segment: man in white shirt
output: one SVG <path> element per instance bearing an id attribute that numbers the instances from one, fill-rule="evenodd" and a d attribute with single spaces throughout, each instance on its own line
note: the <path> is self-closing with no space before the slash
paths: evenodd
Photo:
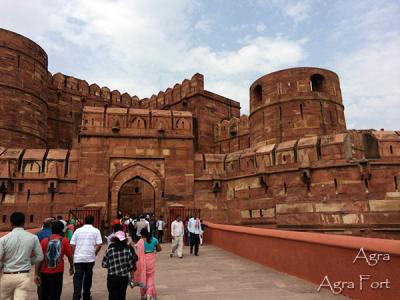
<path id="1" fill-rule="evenodd" d="M 96 257 L 101 248 L 102 242 L 100 231 L 93 226 L 94 221 L 94 217 L 90 215 L 85 217 L 85 225 L 74 232 L 70 242 L 74 256 L 74 262 L 75 272 L 73 280 L 74 289 L 73 300 L 80 300 L 82 292 L 82 285 L 83 287 L 83 300 L 91 300 L 91 292 L 93 269 Z"/>
<path id="2" fill-rule="evenodd" d="M 140 221 L 136 223 L 136 241 L 139 241 L 141 237 L 141 235 L 140 233 L 143 228 L 147 228 L 148 232 L 150 232 L 150 227 L 149 223 L 145 219 L 143 215 L 140 216 Z"/>
<path id="3" fill-rule="evenodd" d="M 172 258 L 175 252 L 178 251 L 178 256 L 179 258 L 183 258 L 183 244 L 184 226 L 180 216 L 177 216 L 175 220 L 172 222 L 171 226 L 172 246 L 172 250 L 170 256 Z"/>
<path id="4" fill-rule="evenodd" d="M 193 247 L 195 256 L 199 256 L 199 252 L 200 236 L 202 232 L 201 223 L 199 218 L 194 218 L 193 216 L 189 219 L 188 224 L 189 237 L 190 249 L 190 254 L 193 254 Z"/>
<path id="5" fill-rule="evenodd" d="M 165 221 L 163 220 L 163 216 L 160 216 L 156 223 L 157 234 L 157 238 L 160 243 L 162 243 L 163 237 L 163 232 L 165 228 Z"/>

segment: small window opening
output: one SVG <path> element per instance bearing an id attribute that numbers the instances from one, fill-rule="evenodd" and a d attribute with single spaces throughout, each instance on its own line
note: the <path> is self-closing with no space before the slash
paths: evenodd
<path id="1" fill-rule="evenodd" d="M 300 110 L 301 118 L 304 119 L 303 108 L 303 104 L 300 104 Z"/>
<path id="2" fill-rule="evenodd" d="M 254 88 L 253 93 L 255 101 L 260 102 L 262 101 L 262 87 L 259 85 L 258 85 Z"/>
<path id="3" fill-rule="evenodd" d="M 308 172 L 303 172 L 303 179 L 306 183 L 307 187 L 307 189 L 310 193 L 311 184 L 311 180 L 308 174 L 306 173 Z"/>
<path id="4" fill-rule="evenodd" d="M 311 83 L 311 90 L 317 92 L 322 92 L 323 90 L 325 78 L 322 75 L 318 74 L 313 74 L 310 79 Z"/>
<path id="5" fill-rule="evenodd" d="M 28 189 L 27 192 L 27 201 L 29 201 L 31 193 L 30 189 Z"/>
<path id="6" fill-rule="evenodd" d="M 18 183 L 18 192 L 20 193 L 24 191 L 24 183 Z"/>
<path id="7" fill-rule="evenodd" d="M 395 190 L 397 193 L 398 189 L 397 176 L 394 176 L 394 184 Z"/>
<path id="8" fill-rule="evenodd" d="M 394 146 L 390 145 L 390 154 L 393 154 L 393 147 Z"/>
<path id="9" fill-rule="evenodd" d="M 283 155 L 283 161 L 286 162 L 286 155 Z"/>
<path id="10" fill-rule="evenodd" d="M 285 181 L 284 183 L 284 194 L 287 195 L 288 191 L 287 185 Z"/>
<path id="11" fill-rule="evenodd" d="M 338 183 L 336 178 L 334 178 L 334 183 L 335 193 L 338 194 Z"/>
<path id="12" fill-rule="evenodd" d="M 367 178 L 365 178 L 364 181 L 365 188 L 365 192 L 367 192 L 368 194 L 369 188 L 369 183 Z"/>
<path id="13" fill-rule="evenodd" d="M 279 118 L 281 122 L 282 120 L 282 109 L 283 108 L 279 107 Z"/>
<path id="14" fill-rule="evenodd" d="M 138 194 L 140 190 L 139 191 L 139 187 L 135 187 L 135 189 L 134 190 L 136 194 Z"/>
<path id="15" fill-rule="evenodd" d="M 32 213 L 30 216 L 30 223 L 33 223 L 34 221 L 34 216 Z"/>

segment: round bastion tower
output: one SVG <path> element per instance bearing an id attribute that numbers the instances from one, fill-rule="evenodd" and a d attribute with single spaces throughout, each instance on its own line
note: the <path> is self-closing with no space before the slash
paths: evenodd
<path id="1" fill-rule="evenodd" d="M 0 29 L 0 142 L 0 146 L 5 146 L 9 148 L 17 147 L 26 148 L 45 148 L 47 143 L 46 139 L 47 131 L 47 88 L 48 60 L 47 55 L 41 47 L 29 39 L 13 32 L 2 29 Z"/>
<path id="2" fill-rule="evenodd" d="M 309 67 L 302 67 L 283 70 L 268 74 L 255 81 L 250 88 L 250 138 L 252 145 L 264 141 L 268 144 L 283 142 L 309 136 L 334 134 L 346 131 L 346 127 L 339 80 L 337 74 L 328 70 Z"/>

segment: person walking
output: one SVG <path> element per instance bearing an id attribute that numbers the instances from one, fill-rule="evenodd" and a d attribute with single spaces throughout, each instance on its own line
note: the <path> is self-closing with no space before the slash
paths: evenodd
<path id="1" fill-rule="evenodd" d="M 107 287 L 109 294 L 109 300 L 126 300 L 126 291 L 129 280 L 129 273 L 132 279 L 133 278 L 136 267 L 137 256 L 134 254 L 134 250 L 128 245 L 126 235 L 122 230 L 115 232 L 111 238 L 110 244 L 102 260 L 102 267 L 108 269 L 107 282 Z M 122 229 L 122 225 L 118 225 Z M 132 283 L 130 287 L 134 287 Z"/>
<path id="2" fill-rule="evenodd" d="M 188 222 L 189 241 L 190 245 L 190 254 L 193 254 L 193 247 L 194 249 L 194 254 L 195 256 L 199 256 L 199 252 L 200 236 L 202 234 L 201 223 L 199 218 L 197 218 L 191 217 Z"/>
<path id="3" fill-rule="evenodd" d="M 140 219 L 137 223 L 136 221 L 136 241 L 139 241 L 141 237 L 141 235 L 140 233 L 143 228 L 146 228 L 150 233 L 150 228 L 149 224 L 145 219 L 143 215 L 142 216 L 141 214 Z"/>
<path id="4" fill-rule="evenodd" d="M 160 245 L 157 239 L 151 235 L 147 228 L 143 228 L 140 233 L 141 233 L 141 238 L 137 245 L 137 252 L 139 260 L 138 260 L 136 273 L 135 271 L 134 276 L 134 285 L 140 285 L 141 299 L 153 300 L 157 300 L 157 294 L 155 286 L 155 277 L 156 257 L 155 253 L 162 250 Z"/>
<path id="5" fill-rule="evenodd" d="M 25 216 L 22 212 L 15 212 L 10 215 L 10 220 L 12 227 L 12 231 L 0 239 L 0 268 L 3 272 L 0 278 L 0 283 L 1 287 L 0 292 L 0 299 L 5 300 L 25 300 L 28 296 L 28 291 L 30 288 L 30 278 L 29 274 L 32 266 L 40 263 L 43 258 L 43 254 L 38 237 L 24 230 Z"/>
<path id="6" fill-rule="evenodd" d="M 188 226 L 187 228 L 189 219 L 190 218 L 186 217 L 183 223 L 184 225 L 184 232 L 183 241 L 185 246 L 188 246 L 189 244 L 189 237 Z"/>
<path id="7" fill-rule="evenodd" d="M 209 226 L 205 224 L 201 218 L 200 220 L 201 228 L 200 241 L 200 245 L 204 244 L 203 243 L 203 237 L 205 230 L 205 229 Z"/>
<path id="8" fill-rule="evenodd" d="M 154 214 L 153 213 L 150 217 L 149 224 L 150 228 L 150 232 L 153 237 L 156 237 L 156 230 L 157 232 L 156 226 L 156 222 Z"/>
<path id="9" fill-rule="evenodd" d="M 64 267 L 64 255 L 67 256 L 70 265 L 69 274 L 72 276 L 74 272 L 72 253 L 71 247 L 68 239 L 61 236 L 65 225 L 60 221 L 56 221 L 51 224 L 52 235 L 48 238 L 42 240 L 41 245 L 44 255 L 43 261 L 35 267 L 35 282 L 40 288 L 40 300 L 59 300 L 62 295 Z"/>
<path id="10" fill-rule="evenodd" d="M 66 234 L 68 222 L 64 220 L 62 216 L 60 214 L 58 217 L 57 215 L 57 220 L 62 222 L 64 226 L 64 227 L 63 231 L 62 236 L 65 236 Z"/>
<path id="11" fill-rule="evenodd" d="M 156 223 L 157 233 L 158 242 L 163 243 L 163 235 L 165 228 L 166 224 L 163 218 L 163 216 L 159 216 L 159 221 L 158 219 Z"/>
<path id="12" fill-rule="evenodd" d="M 178 256 L 179 258 L 183 258 L 183 244 L 184 226 L 180 216 L 177 216 L 175 220 L 172 222 L 171 226 L 172 246 L 170 257 L 172 258 L 176 251 L 178 252 Z"/>
<path id="13" fill-rule="evenodd" d="M 41 230 L 36 234 L 40 242 L 45 238 L 47 238 L 51 236 L 52 235 L 51 224 L 54 220 L 53 218 L 45 218 L 43 222 L 43 225 Z"/>
<path id="14" fill-rule="evenodd" d="M 66 234 L 69 242 L 70 242 L 75 229 L 76 222 L 75 219 L 71 219 L 68 223 L 67 230 Z"/>
<path id="15" fill-rule="evenodd" d="M 85 217 L 85 225 L 75 231 L 71 239 L 71 243 L 74 260 L 74 264 L 75 272 L 73 280 L 74 291 L 73 296 L 73 300 L 80 300 L 83 286 L 83 300 L 91 300 L 91 292 L 93 269 L 96 257 L 102 246 L 102 238 L 99 230 L 93 226 L 94 218 L 91 214 Z"/>

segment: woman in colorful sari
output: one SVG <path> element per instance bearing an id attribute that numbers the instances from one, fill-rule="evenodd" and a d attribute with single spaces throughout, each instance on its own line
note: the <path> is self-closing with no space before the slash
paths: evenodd
<path id="1" fill-rule="evenodd" d="M 157 239 L 150 234 L 147 228 L 143 228 L 140 232 L 142 238 L 141 238 L 137 244 L 137 254 L 139 258 L 137 264 L 137 268 L 134 274 L 135 285 L 139 285 L 142 299 L 151 300 L 157 300 L 157 295 L 155 287 L 155 274 L 156 252 L 161 252 L 161 247 Z"/>

